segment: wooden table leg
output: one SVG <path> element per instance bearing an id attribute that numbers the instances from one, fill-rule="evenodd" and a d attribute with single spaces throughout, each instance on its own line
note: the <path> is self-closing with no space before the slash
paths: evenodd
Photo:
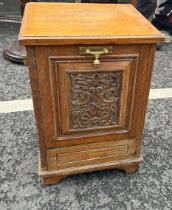
<path id="1" fill-rule="evenodd" d="M 26 52 L 25 47 L 21 46 L 19 46 L 19 44 L 17 40 L 15 40 L 9 44 L 5 47 L 4 46 L 3 53 L 4 57 L 12 61 L 13 62 L 17 63 L 24 64 L 24 60 L 26 57 Z"/>

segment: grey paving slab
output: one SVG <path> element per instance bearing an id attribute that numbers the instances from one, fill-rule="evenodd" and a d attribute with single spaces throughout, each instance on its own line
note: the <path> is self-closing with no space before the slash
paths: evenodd
<path id="1" fill-rule="evenodd" d="M 13 63 L 3 57 L 3 47 L 5 47 L 9 42 L 10 44 L 12 40 L 17 39 L 17 33 L 19 29 L 19 24 L 14 24 L 4 23 L 0 22 L 0 101 L 14 100 L 19 99 L 24 99 L 31 98 L 31 92 L 29 79 L 28 70 L 26 66 Z"/>
<path id="2" fill-rule="evenodd" d="M 172 118 L 172 99 L 150 100 L 146 122 L 143 149 L 144 163 L 142 163 L 138 172 L 134 174 L 127 174 L 121 171 L 113 170 L 102 171 L 93 173 L 78 175 L 66 178 L 56 185 L 44 187 L 37 175 L 37 153 L 36 132 L 33 111 L 25 112 L 20 112 L 0 115 L 0 210 L 91 210 L 167 210 L 171 210 L 172 202 L 172 142 L 171 138 Z"/>
<path id="3" fill-rule="evenodd" d="M 164 44 L 160 50 L 156 51 L 155 61 L 154 64 L 153 75 L 151 84 L 151 88 L 172 88 L 172 43 L 167 43 L 169 44 Z"/>

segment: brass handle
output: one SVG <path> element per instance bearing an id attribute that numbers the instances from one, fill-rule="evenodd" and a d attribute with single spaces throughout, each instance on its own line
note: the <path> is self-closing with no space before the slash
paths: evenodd
<path id="1" fill-rule="evenodd" d="M 108 46 L 99 46 L 97 47 L 80 47 L 79 52 L 82 56 L 83 55 L 91 54 L 95 56 L 95 58 L 93 62 L 93 64 L 95 68 L 99 67 L 100 63 L 100 60 L 99 59 L 100 55 L 105 54 L 111 53 L 112 51 L 112 47 Z"/>
<path id="2" fill-rule="evenodd" d="M 93 54 L 95 56 L 95 60 L 93 62 L 94 67 L 97 68 L 100 64 L 99 56 L 102 54 L 108 54 L 108 49 L 106 48 L 102 49 L 104 50 L 96 51 L 91 51 L 90 49 L 86 49 L 86 54 Z"/>

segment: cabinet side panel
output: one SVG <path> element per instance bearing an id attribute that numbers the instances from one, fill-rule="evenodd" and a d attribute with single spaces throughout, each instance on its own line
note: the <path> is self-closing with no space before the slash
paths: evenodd
<path id="1" fill-rule="evenodd" d="M 131 134 L 131 138 L 133 136 L 137 137 L 138 141 L 137 142 L 137 155 L 140 156 L 140 152 L 142 139 L 143 133 L 144 128 L 145 118 L 147 107 L 148 98 L 150 89 L 150 85 L 153 67 L 155 51 L 155 44 L 151 45 L 147 44 L 142 46 L 140 51 L 140 55 L 138 68 L 136 80 L 136 88 L 134 102 L 132 118 Z"/>
<path id="2" fill-rule="evenodd" d="M 36 60 L 37 66 L 38 83 L 40 92 L 41 103 L 42 115 L 44 129 L 44 133 L 46 146 L 46 148 L 51 147 L 54 140 L 55 129 L 53 117 L 53 112 L 52 97 L 50 81 L 49 67 L 48 56 L 48 48 L 45 46 L 36 46 L 35 49 Z"/>
<path id="3" fill-rule="evenodd" d="M 27 46 L 26 51 L 27 49 L 27 62 L 29 69 L 30 81 L 32 92 L 33 102 L 34 110 L 36 121 L 37 130 L 39 139 L 38 140 L 39 147 L 40 151 L 40 158 L 41 170 L 47 170 L 47 161 L 46 157 L 47 157 L 46 153 L 45 138 L 44 132 L 43 121 L 42 111 L 41 104 L 40 89 L 38 81 L 38 76 L 36 60 L 35 49 L 34 47 Z"/>

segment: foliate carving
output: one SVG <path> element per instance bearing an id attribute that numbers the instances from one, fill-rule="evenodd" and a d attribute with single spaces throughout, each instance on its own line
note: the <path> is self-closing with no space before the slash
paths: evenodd
<path id="1" fill-rule="evenodd" d="M 118 124 L 119 112 L 120 89 L 121 83 L 121 79 L 122 77 L 121 72 L 92 72 L 94 73 L 86 72 L 82 72 L 69 73 L 70 83 L 70 129 L 77 129 L 92 128 L 106 126 L 110 126 Z"/>

